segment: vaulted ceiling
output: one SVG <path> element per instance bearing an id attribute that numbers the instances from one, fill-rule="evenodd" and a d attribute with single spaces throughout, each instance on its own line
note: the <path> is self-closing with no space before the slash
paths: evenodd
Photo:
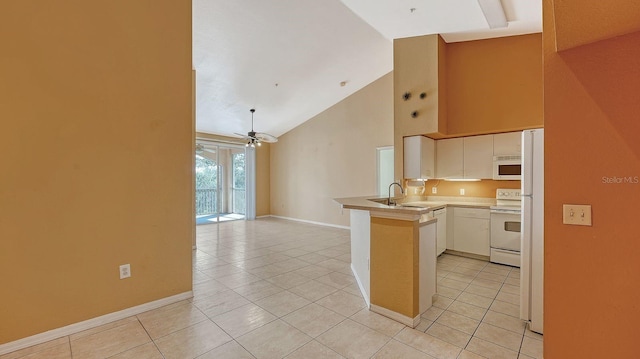
<path id="1" fill-rule="evenodd" d="M 229 136 L 235 133 L 246 133 L 251 128 L 251 115 L 248 109 L 255 108 L 255 130 L 279 136 L 332 106 L 393 69 L 392 40 L 398 38 L 440 33 L 447 42 L 463 41 L 538 32 L 542 30 L 541 0 L 487 0 L 501 2 L 508 24 L 505 28 L 490 28 L 477 0 L 322 0 L 236 0 L 232 1 L 210 0 L 193 0 L 193 60 L 196 73 L 196 131 Z"/>

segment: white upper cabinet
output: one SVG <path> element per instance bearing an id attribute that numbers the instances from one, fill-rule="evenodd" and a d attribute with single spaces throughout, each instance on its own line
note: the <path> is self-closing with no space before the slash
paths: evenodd
<path id="1" fill-rule="evenodd" d="M 483 135 L 479 136 L 464 137 L 464 178 L 471 179 L 492 179 L 493 177 L 492 171 L 493 167 L 494 139 L 493 135 Z"/>
<path id="2" fill-rule="evenodd" d="M 404 178 L 411 179 L 427 179 L 435 177 L 435 141 L 430 138 L 422 136 L 412 136 L 404 138 Z"/>
<path id="3" fill-rule="evenodd" d="M 463 138 L 454 138 L 450 139 L 437 140 L 436 163 L 436 177 L 442 179 L 459 179 L 464 177 L 464 171 Z"/>
<path id="4" fill-rule="evenodd" d="M 477 136 L 437 140 L 436 163 L 436 177 L 443 179 L 492 179 L 493 155 L 493 135 Z"/>
<path id="5" fill-rule="evenodd" d="M 507 132 L 509 133 L 494 134 L 494 147 L 493 154 L 494 156 L 517 155 L 521 155 L 521 142 L 522 132 Z"/>

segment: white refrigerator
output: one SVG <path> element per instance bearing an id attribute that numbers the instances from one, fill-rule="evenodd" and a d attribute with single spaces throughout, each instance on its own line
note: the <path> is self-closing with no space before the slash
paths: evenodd
<path id="1" fill-rule="evenodd" d="M 522 139 L 522 167 L 521 188 L 522 202 L 521 221 L 522 225 L 521 234 L 521 241 L 520 318 L 529 322 L 529 330 L 543 334 L 543 288 L 544 266 L 544 129 L 523 130 Z"/>

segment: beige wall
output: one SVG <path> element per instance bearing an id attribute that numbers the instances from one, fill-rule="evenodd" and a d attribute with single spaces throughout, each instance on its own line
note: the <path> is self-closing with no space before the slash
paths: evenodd
<path id="1" fill-rule="evenodd" d="M 271 146 L 271 214 L 281 216 L 345 226 L 349 225 L 348 211 L 342 213 L 339 205 L 334 202 L 332 198 L 375 194 L 377 190 L 376 181 L 376 147 L 393 145 L 393 75 L 389 73 L 344 100 L 280 137 L 278 142 Z"/>
<path id="2" fill-rule="evenodd" d="M 270 214 L 270 149 L 271 145 L 268 143 L 262 143 L 261 146 L 256 148 L 256 216 L 264 216 Z M 239 144 L 245 144 L 244 140 L 237 138 L 197 132 L 196 135 L 197 138 L 220 142 L 220 143 Z"/>
<path id="3" fill-rule="evenodd" d="M 137 305 L 191 290 L 193 147 L 191 61 L 191 1 L 178 2 L 165 0 L 122 2 L 96 0 L 88 2 L 51 1 L 4 1 L 0 13 L 0 41 L 2 48 L 0 59 L 0 119 L 0 230 L 0 344 Z M 131 263 L 132 278 L 119 280 L 118 265 Z"/>

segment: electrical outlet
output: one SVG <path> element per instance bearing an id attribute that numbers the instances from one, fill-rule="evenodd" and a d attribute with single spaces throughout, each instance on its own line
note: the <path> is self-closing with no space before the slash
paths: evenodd
<path id="1" fill-rule="evenodd" d="M 120 277 L 120 279 L 123 279 L 131 277 L 131 273 L 130 264 L 119 265 Z"/>
<path id="2" fill-rule="evenodd" d="M 437 194 L 437 187 L 432 187 L 432 194 Z"/>
<path id="3" fill-rule="evenodd" d="M 465 195 L 465 189 L 461 188 L 459 192 L 461 196 L 462 195 Z"/>

